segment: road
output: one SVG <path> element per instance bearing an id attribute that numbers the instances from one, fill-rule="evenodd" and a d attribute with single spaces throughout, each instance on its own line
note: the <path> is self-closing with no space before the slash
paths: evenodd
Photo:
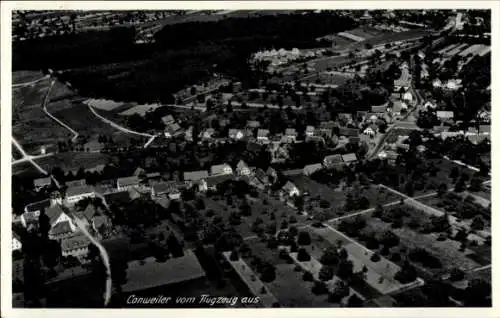
<path id="1" fill-rule="evenodd" d="M 443 156 L 443 158 L 447 160 L 455 163 L 459 165 L 467 167 L 467 168 L 476 172 L 479 172 L 480 170 L 479 168 L 466 164 L 461 161 L 457 160 L 453 160 L 451 159 L 447 156 Z M 489 172 L 488 175 L 491 176 L 491 172 Z"/>
<path id="2" fill-rule="evenodd" d="M 56 81 L 57 80 L 53 79 L 46 94 L 42 105 L 42 109 L 45 113 L 48 116 L 55 121 L 68 130 L 74 135 L 71 142 L 75 142 L 79 135 L 78 133 L 66 124 L 48 112 L 47 107 L 47 106 L 49 99 L 50 92 L 52 88 Z"/>
<path id="3" fill-rule="evenodd" d="M 35 80 L 28 82 L 12 84 L 12 88 L 19 88 L 33 85 L 37 83 L 50 77 L 50 75 L 46 75 L 44 76 L 39 78 Z"/>
<path id="4" fill-rule="evenodd" d="M 24 159 L 29 162 L 41 173 L 45 175 L 48 175 L 47 171 L 45 170 L 41 167 L 33 160 L 32 156 L 28 155 L 14 137 L 12 135 L 12 142 L 14 145 L 22 155 L 24 157 L 21 159 Z"/>
<path id="5" fill-rule="evenodd" d="M 30 155 L 27 156 L 20 159 L 14 160 L 10 163 L 13 165 L 14 165 L 28 161 L 31 159 L 32 160 L 34 160 L 47 157 L 54 155 L 54 153 L 49 153 L 47 154 L 43 154 L 34 156 Z"/>

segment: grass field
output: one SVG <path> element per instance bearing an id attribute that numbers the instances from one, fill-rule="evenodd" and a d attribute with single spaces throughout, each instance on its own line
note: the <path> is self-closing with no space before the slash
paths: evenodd
<path id="1" fill-rule="evenodd" d="M 316 84 L 322 84 L 335 85 L 340 86 L 346 83 L 350 78 L 349 76 L 345 76 L 338 74 L 329 74 L 325 72 L 322 72 L 318 74 L 319 75 L 314 74 L 309 77 L 303 79 L 303 82 L 307 83 Z"/>
<path id="2" fill-rule="evenodd" d="M 42 168 L 49 172 L 55 167 L 60 167 L 64 172 L 71 171 L 75 172 L 81 167 L 85 169 L 90 169 L 103 164 L 107 164 L 109 156 L 105 154 L 98 153 L 80 152 L 66 152 L 64 153 L 59 153 L 53 156 L 42 158 L 36 161 Z"/>
<path id="3" fill-rule="evenodd" d="M 149 105 L 137 105 L 130 108 L 120 113 L 120 115 L 126 116 L 130 116 L 134 114 L 139 114 L 140 116 L 144 116 L 146 112 L 155 110 L 156 109 L 162 106 L 158 105 L 151 104 Z"/>
<path id="4" fill-rule="evenodd" d="M 12 84 L 17 84 L 24 83 L 39 79 L 39 78 L 43 77 L 43 76 L 42 72 L 38 71 L 16 71 L 12 73 Z"/>
<path id="5" fill-rule="evenodd" d="M 16 175 L 16 176 L 28 179 L 42 177 L 42 174 L 29 162 L 23 162 L 12 166 L 12 175 Z"/>

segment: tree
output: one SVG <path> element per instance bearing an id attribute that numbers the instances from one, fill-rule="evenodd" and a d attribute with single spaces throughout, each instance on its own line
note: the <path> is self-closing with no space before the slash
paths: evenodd
<path id="1" fill-rule="evenodd" d="M 310 256 L 304 248 L 300 248 L 298 251 L 297 258 L 297 260 L 303 262 L 312 260 Z"/>
<path id="2" fill-rule="evenodd" d="M 321 281 L 315 281 L 315 282 L 311 290 L 313 294 L 317 295 L 324 294 L 328 292 L 328 289 L 325 283 Z"/>
<path id="3" fill-rule="evenodd" d="M 441 183 L 438 188 L 437 191 L 437 193 L 439 197 L 443 197 L 443 195 L 447 192 L 448 188 L 447 190 L 447 185 L 445 183 Z"/>
<path id="4" fill-rule="evenodd" d="M 349 288 L 343 281 L 339 280 L 335 283 L 333 290 L 329 295 L 328 300 L 330 302 L 339 302 L 345 297 L 349 295 Z"/>
<path id="5" fill-rule="evenodd" d="M 465 273 L 461 270 L 457 268 L 453 268 L 450 273 L 450 281 L 454 282 L 462 280 L 465 278 Z"/>
<path id="6" fill-rule="evenodd" d="M 322 266 L 319 273 L 319 279 L 323 281 L 327 281 L 332 279 L 334 274 L 333 269 L 331 266 Z"/>
<path id="7" fill-rule="evenodd" d="M 301 231 L 298 236 L 298 238 L 297 243 L 300 245 L 310 245 L 311 243 L 311 238 L 308 232 L 302 231 Z"/>
<path id="8" fill-rule="evenodd" d="M 275 268 L 272 264 L 266 263 L 262 266 L 261 279 L 264 282 L 269 282 L 273 281 L 276 277 Z"/>
<path id="9" fill-rule="evenodd" d="M 230 255 L 230 259 L 231 261 L 235 261 L 239 260 L 239 254 L 237 250 L 236 249 L 232 251 Z"/>
<path id="10" fill-rule="evenodd" d="M 377 205 L 374 212 L 372 216 L 376 218 L 380 218 L 383 214 L 384 210 L 383 206 L 381 204 L 377 204 Z"/>
<path id="11" fill-rule="evenodd" d="M 337 269 L 337 276 L 343 279 L 348 279 L 352 277 L 353 273 L 353 262 L 349 260 L 344 260 L 340 262 Z"/>
<path id="12" fill-rule="evenodd" d="M 454 179 L 458 178 L 459 174 L 459 169 L 457 167 L 453 167 L 450 171 L 450 178 Z"/>
<path id="13" fill-rule="evenodd" d="M 305 271 L 303 275 L 303 280 L 306 281 L 312 281 L 314 279 L 312 273 L 308 272 L 310 271 Z"/>
<path id="14" fill-rule="evenodd" d="M 491 285 L 488 283 L 480 279 L 474 279 L 469 282 L 468 286 L 465 291 L 464 304 L 465 306 L 476 307 L 487 307 L 491 306 Z"/>
<path id="15" fill-rule="evenodd" d="M 395 275 L 394 278 L 400 282 L 400 283 L 405 284 L 415 281 L 417 277 L 415 269 L 408 263 L 406 261 L 404 265 Z"/>
<path id="16" fill-rule="evenodd" d="M 376 262 L 380 261 L 381 258 L 380 257 L 378 254 L 374 253 L 374 255 L 373 253 L 370 259 L 372 262 Z"/>
<path id="17" fill-rule="evenodd" d="M 338 264 L 339 260 L 339 256 L 336 248 L 334 247 L 331 247 L 327 248 L 320 259 L 320 262 L 324 265 L 330 265 L 330 266 Z"/>
<path id="18" fill-rule="evenodd" d="M 480 215 L 476 215 L 473 219 L 471 225 L 471 229 L 476 230 L 483 230 L 485 226 L 485 222 L 481 216 Z"/>
<path id="19" fill-rule="evenodd" d="M 172 234 L 171 233 L 167 239 L 167 243 L 168 249 L 171 253 L 174 258 L 177 257 L 182 257 L 184 254 L 183 248 L 181 244 L 179 242 L 176 236 Z"/>

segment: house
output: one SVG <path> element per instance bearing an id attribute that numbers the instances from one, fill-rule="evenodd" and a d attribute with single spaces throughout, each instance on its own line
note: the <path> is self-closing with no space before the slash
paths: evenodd
<path id="1" fill-rule="evenodd" d="M 323 165 L 321 163 L 318 163 L 314 164 L 306 165 L 303 169 L 303 173 L 308 176 L 319 170 L 323 169 Z"/>
<path id="2" fill-rule="evenodd" d="M 245 181 L 250 185 L 258 189 L 263 190 L 265 189 L 265 187 L 264 183 L 259 180 L 256 176 L 251 176 L 251 175 L 249 176 L 244 176 L 243 179 Z"/>
<path id="3" fill-rule="evenodd" d="M 66 221 L 72 221 L 70 217 L 63 210 L 60 205 L 54 205 L 45 210 L 45 214 L 47 215 L 49 219 L 49 223 L 52 227 L 59 223 Z"/>
<path id="4" fill-rule="evenodd" d="M 192 142 L 193 140 L 193 126 L 190 126 L 185 132 L 184 137 L 186 141 Z"/>
<path id="5" fill-rule="evenodd" d="M 305 135 L 309 137 L 314 136 L 315 130 L 314 126 L 307 126 L 305 131 Z"/>
<path id="6" fill-rule="evenodd" d="M 371 112 L 374 113 L 385 113 L 387 109 L 387 102 L 386 104 L 375 106 L 371 106 Z"/>
<path id="7" fill-rule="evenodd" d="M 152 198 L 157 197 L 162 195 L 166 195 L 174 188 L 176 188 L 173 186 L 173 182 L 160 182 L 162 183 L 157 183 L 152 186 L 151 189 L 151 196 Z"/>
<path id="8" fill-rule="evenodd" d="M 372 136 L 372 137 L 376 135 L 376 131 L 371 127 L 367 127 L 363 132 L 363 134 L 370 136 Z"/>
<path id="9" fill-rule="evenodd" d="M 136 176 L 132 176 L 128 177 L 120 178 L 117 180 L 117 189 L 121 191 L 127 190 L 131 188 L 137 187 L 140 185 L 140 181 L 138 177 Z"/>
<path id="10" fill-rule="evenodd" d="M 410 102 L 413 100 L 413 94 L 412 96 L 411 92 L 408 91 L 403 94 L 403 98 L 401 98 L 405 101 Z"/>
<path id="11" fill-rule="evenodd" d="M 34 185 L 35 191 L 39 191 L 44 188 L 49 187 L 51 184 L 51 179 L 50 177 L 46 177 L 44 178 L 39 178 L 34 180 Z"/>
<path id="12" fill-rule="evenodd" d="M 26 205 L 24 209 L 24 212 L 20 217 L 21 222 L 24 227 L 27 228 L 29 223 L 37 223 L 41 210 L 45 210 L 51 206 L 51 200 L 47 199 L 45 200 L 39 201 Z"/>
<path id="13" fill-rule="evenodd" d="M 229 174 L 224 174 L 226 175 L 222 175 L 210 176 L 206 179 L 206 183 L 207 189 L 212 190 L 216 190 L 219 184 L 229 180 L 232 180 L 233 176 Z"/>
<path id="14" fill-rule="evenodd" d="M 342 156 L 339 154 L 333 154 L 335 155 L 330 155 L 325 157 L 323 161 L 323 165 L 327 168 L 331 168 L 338 167 L 342 166 L 343 164 Z"/>
<path id="15" fill-rule="evenodd" d="M 71 187 L 66 188 L 65 197 L 67 202 L 71 204 L 75 203 L 85 198 L 95 197 L 95 192 L 93 188 L 89 186 L 85 185 L 81 186 Z"/>
<path id="16" fill-rule="evenodd" d="M 94 230 L 96 232 L 102 235 L 106 230 L 106 229 L 110 224 L 109 218 L 103 215 L 100 215 L 93 218 L 92 223 L 92 227 Z"/>
<path id="17" fill-rule="evenodd" d="M 210 175 L 213 176 L 223 175 L 232 174 L 233 172 L 233 171 L 230 165 L 223 163 L 225 164 L 216 165 L 212 166 L 210 171 Z"/>
<path id="18" fill-rule="evenodd" d="M 241 176 L 244 176 L 252 174 L 247 164 L 242 160 L 241 160 L 237 163 L 236 170 L 237 174 Z"/>
<path id="19" fill-rule="evenodd" d="M 408 107 L 406 103 L 398 100 L 393 103 L 392 111 L 393 115 L 400 115 L 401 113 L 402 112 L 407 111 Z"/>
<path id="20" fill-rule="evenodd" d="M 228 137 L 231 139 L 236 140 L 241 140 L 244 136 L 244 132 L 242 130 L 238 129 L 229 129 L 228 133 Z"/>
<path id="21" fill-rule="evenodd" d="M 320 128 L 323 129 L 332 129 L 337 127 L 338 126 L 336 122 L 332 121 L 324 121 L 320 123 Z"/>
<path id="22" fill-rule="evenodd" d="M 399 91 L 401 89 L 407 90 L 410 86 L 411 80 L 411 76 L 409 71 L 408 66 L 405 62 L 400 68 L 401 68 L 401 74 L 399 78 L 395 80 L 394 81 L 394 89 L 395 91 Z"/>
<path id="23" fill-rule="evenodd" d="M 267 173 L 265 172 L 260 168 L 257 168 L 255 172 L 255 177 L 261 182 L 265 185 L 269 185 L 270 184 L 269 179 L 269 177 Z"/>
<path id="24" fill-rule="evenodd" d="M 163 123 L 167 126 L 175 122 L 175 120 L 172 115 L 168 115 L 161 118 L 161 119 Z"/>
<path id="25" fill-rule="evenodd" d="M 295 129 L 296 128 L 287 128 L 285 131 L 285 136 L 289 138 L 291 138 L 295 140 L 298 134 L 297 133 Z"/>
<path id="26" fill-rule="evenodd" d="M 215 130 L 213 128 L 209 128 L 204 131 L 203 130 L 202 137 L 203 140 L 207 140 L 212 139 L 214 134 L 215 134 Z"/>
<path id="27" fill-rule="evenodd" d="M 395 165 L 398 157 L 399 156 L 397 152 L 393 151 L 387 151 L 386 155 L 386 159 L 390 165 Z"/>
<path id="28" fill-rule="evenodd" d="M 332 138 L 334 136 L 333 131 L 333 129 L 329 128 L 320 128 L 316 130 L 315 135 L 321 136 L 325 138 Z"/>
<path id="29" fill-rule="evenodd" d="M 172 138 L 177 136 L 181 134 L 182 132 L 182 130 L 179 124 L 174 122 L 175 123 L 168 124 L 165 128 L 164 134 L 166 138 Z"/>
<path id="30" fill-rule="evenodd" d="M 359 130 L 355 128 L 341 127 L 339 129 L 339 135 L 341 136 L 354 137 L 358 137 L 359 135 Z"/>
<path id="31" fill-rule="evenodd" d="M 198 181 L 206 179 L 208 176 L 208 171 L 204 170 L 202 170 L 198 171 L 184 172 L 183 177 L 184 177 L 184 181 Z"/>
<path id="32" fill-rule="evenodd" d="M 437 111 L 436 114 L 438 119 L 442 121 L 445 121 L 450 120 L 454 118 L 454 112 L 452 111 Z"/>
<path id="33" fill-rule="evenodd" d="M 142 260 L 135 260 L 128 262 L 126 275 L 127 279 L 126 283 L 122 285 L 122 292 L 128 294 L 133 293 L 161 286 L 163 287 L 168 285 L 179 284 L 184 282 L 188 282 L 204 278 L 205 273 L 196 256 L 190 249 L 184 251 L 184 255 L 180 257 L 170 258 L 164 262 L 158 262 L 153 256 Z"/>
<path id="34" fill-rule="evenodd" d="M 248 120 L 250 121 L 247 121 L 246 127 L 254 129 L 252 128 L 259 128 L 260 126 L 260 122 L 258 121 L 252 120 Z"/>
<path id="35" fill-rule="evenodd" d="M 62 239 L 61 244 L 61 250 L 63 256 L 67 256 L 82 257 L 87 255 L 88 251 L 88 247 L 91 242 L 85 235 L 81 234 L 77 235 L 71 237 Z"/>
<path id="36" fill-rule="evenodd" d="M 479 125 L 479 133 L 482 134 L 490 134 L 491 130 L 491 126 L 489 125 Z"/>
<path id="37" fill-rule="evenodd" d="M 76 229 L 73 223 L 74 222 L 69 221 L 65 220 L 67 221 L 63 221 L 56 224 L 49 230 L 48 235 L 51 240 L 59 240 L 72 236 Z"/>
<path id="38" fill-rule="evenodd" d="M 350 154 L 346 154 L 342 155 L 342 159 L 344 163 L 348 165 L 356 162 L 357 160 L 356 154 L 354 153 L 348 153 Z"/>
<path id="39" fill-rule="evenodd" d="M 261 142 L 264 142 L 269 141 L 269 135 L 270 133 L 268 129 L 258 129 L 257 134 L 257 140 Z"/>
<path id="40" fill-rule="evenodd" d="M 486 139 L 490 140 L 490 136 L 486 134 L 479 134 L 477 135 L 471 135 L 467 136 L 467 139 L 472 143 L 476 145 L 482 142 Z"/>
<path id="41" fill-rule="evenodd" d="M 17 234 L 13 228 L 12 233 L 12 251 L 21 250 L 22 248 L 22 241 L 20 235 Z"/>
<path id="42" fill-rule="evenodd" d="M 285 185 L 281 188 L 282 193 L 290 197 L 292 197 L 300 195 L 300 192 L 296 185 L 290 181 L 287 181 Z"/>
<path id="43" fill-rule="evenodd" d="M 65 184 L 68 187 L 73 187 L 82 186 L 86 185 L 86 180 L 84 179 L 78 179 L 80 180 L 66 181 Z"/>

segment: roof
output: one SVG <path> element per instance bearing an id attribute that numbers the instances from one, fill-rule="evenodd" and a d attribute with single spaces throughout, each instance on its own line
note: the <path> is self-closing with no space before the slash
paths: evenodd
<path id="1" fill-rule="evenodd" d="M 232 169 L 229 165 L 224 163 L 224 164 L 215 165 L 211 166 L 210 173 L 212 175 L 220 174 L 225 173 L 225 169 Z"/>
<path id="2" fill-rule="evenodd" d="M 481 135 L 473 135 L 467 136 L 467 138 L 471 143 L 476 144 L 480 143 L 481 142 L 486 139 L 489 139 L 489 135 L 479 134 Z"/>
<path id="3" fill-rule="evenodd" d="M 136 176 L 140 176 L 140 175 L 145 173 L 145 170 L 143 168 L 139 167 L 134 171 L 133 175 Z"/>
<path id="4" fill-rule="evenodd" d="M 237 169 L 241 169 L 239 170 L 246 168 L 248 168 L 248 165 L 242 160 L 240 160 L 237 164 Z"/>
<path id="5" fill-rule="evenodd" d="M 84 179 L 78 179 L 80 180 L 66 181 L 65 183 L 67 187 L 71 187 L 82 186 L 86 184 L 86 180 Z"/>
<path id="6" fill-rule="evenodd" d="M 342 157 L 342 155 L 338 154 L 333 154 L 335 155 L 330 155 L 325 157 L 324 160 L 325 163 L 330 164 L 336 164 L 341 163 L 343 162 Z"/>
<path id="7" fill-rule="evenodd" d="M 306 132 L 314 132 L 315 131 L 315 127 L 313 126 L 307 126 L 306 128 Z"/>
<path id="8" fill-rule="evenodd" d="M 162 183 L 157 183 L 152 186 L 153 191 L 157 194 L 160 194 L 167 193 L 176 189 L 175 184 L 175 182 L 160 182 Z"/>
<path id="9" fill-rule="evenodd" d="M 65 221 L 58 223 L 51 228 L 49 232 L 49 234 L 54 236 L 68 233 L 72 232 L 71 226 L 69 221 Z"/>
<path id="10" fill-rule="evenodd" d="M 332 129 L 336 127 L 337 127 L 337 123 L 336 123 L 333 121 L 328 121 L 326 122 L 321 122 L 320 124 L 320 128 L 328 129 Z"/>
<path id="11" fill-rule="evenodd" d="M 270 133 L 268 129 L 258 129 L 257 133 L 257 137 L 267 137 L 269 134 Z"/>
<path id="12" fill-rule="evenodd" d="M 228 130 L 228 135 L 235 135 L 239 132 L 242 132 L 240 133 L 244 134 L 244 131 L 240 129 L 235 129 L 233 128 Z"/>
<path id="13" fill-rule="evenodd" d="M 339 129 L 339 133 L 340 135 L 349 136 L 358 136 L 359 134 L 359 133 L 358 129 L 354 128 L 340 127 Z"/>
<path id="14" fill-rule="evenodd" d="M 25 208 L 25 211 L 29 213 L 32 212 L 41 211 L 42 209 L 46 209 L 50 207 L 50 201 L 51 200 L 47 199 L 45 200 L 44 200 L 28 204 Z"/>
<path id="15" fill-rule="evenodd" d="M 261 181 L 265 183 L 267 183 L 269 179 L 267 174 L 262 169 L 258 168 L 255 172 L 255 176 Z"/>
<path id="16" fill-rule="evenodd" d="M 298 135 L 297 134 L 296 130 L 293 128 L 287 128 L 285 131 L 285 135 L 294 136 Z"/>
<path id="17" fill-rule="evenodd" d="M 37 187 L 41 187 L 46 186 L 51 184 L 51 178 L 49 177 L 45 177 L 47 178 L 39 178 L 34 180 L 34 186 Z"/>
<path id="18" fill-rule="evenodd" d="M 119 178 L 117 181 L 117 185 L 120 187 L 135 185 L 139 184 L 139 178 L 136 176 L 131 176 L 129 177 Z"/>
<path id="19" fill-rule="evenodd" d="M 107 217 L 103 216 L 96 216 L 93 220 L 94 225 L 96 229 L 98 229 L 104 225 L 106 225 L 108 220 Z"/>
<path id="20" fill-rule="evenodd" d="M 70 197 L 75 196 L 86 194 L 94 192 L 93 188 L 89 186 L 85 185 L 84 186 L 68 187 L 66 191 L 66 197 Z"/>
<path id="21" fill-rule="evenodd" d="M 350 154 L 346 154 L 342 155 L 342 158 L 344 162 L 350 162 L 357 161 L 357 158 L 355 153 L 348 153 Z"/>
<path id="22" fill-rule="evenodd" d="M 208 171 L 204 170 L 202 170 L 198 171 L 184 172 L 184 180 L 187 181 L 198 181 L 202 179 L 204 179 L 208 177 Z"/>
<path id="23" fill-rule="evenodd" d="M 482 133 L 490 133 L 491 131 L 491 126 L 489 125 L 480 125 L 479 128 L 479 132 Z"/>
<path id="24" fill-rule="evenodd" d="M 88 204 L 84 211 L 83 212 L 84 216 L 88 219 L 92 219 L 97 212 L 93 204 Z"/>
<path id="25" fill-rule="evenodd" d="M 322 169 L 323 167 L 321 163 L 318 163 L 314 164 L 306 165 L 303 169 L 304 173 L 307 175 L 309 175 L 317 171 Z"/>
<path id="26" fill-rule="evenodd" d="M 181 128 L 181 126 L 177 123 L 171 123 L 166 126 L 166 130 L 170 133 L 172 134 L 178 132 Z"/>
<path id="27" fill-rule="evenodd" d="M 210 176 L 206 179 L 207 185 L 208 186 L 214 186 L 216 185 L 232 179 L 234 177 L 231 175 L 227 174 L 225 175 L 214 176 Z"/>
<path id="28" fill-rule="evenodd" d="M 61 241 L 61 245 L 62 251 L 71 251 L 79 248 L 83 248 L 87 247 L 90 243 L 90 241 L 86 236 L 82 234 L 83 235 L 78 235 L 64 239 Z"/>
<path id="29" fill-rule="evenodd" d="M 388 106 L 384 104 L 384 105 L 375 106 L 371 106 L 371 112 L 376 113 L 382 113 L 386 111 L 387 107 Z"/>
<path id="30" fill-rule="evenodd" d="M 452 111 L 437 111 L 436 114 L 438 118 L 453 118 L 454 116 L 454 112 Z"/>
<path id="31" fill-rule="evenodd" d="M 124 204 L 128 203 L 132 200 L 128 191 L 119 191 L 121 192 L 117 192 L 106 194 L 105 196 L 106 202 L 109 204 Z"/>
<path id="32" fill-rule="evenodd" d="M 295 189 L 297 189 L 297 188 L 294 183 L 290 182 L 292 181 L 287 181 L 285 185 L 281 188 L 285 191 L 289 192 Z"/>
<path id="33" fill-rule="evenodd" d="M 128 263 L 127 276 L 127 281 L 122 287 L 122 291 L 126 293 L 147 289 L 159 286 L 177 283 L 197 279 L 205 276 L 205 273 L 194 253 L 190 250 L 186 250 L 182 257 L 168 259 L 166 262 L 157 262 L 155 258 L 151 257 L 144 259 L 141 265 L 141 261 L 135 260 Z"/>
<path id="34" fill-rule="evenodd" d="M 55 205 L 50 207 L 45 211 L 46 214 L 49 218 L 50 224 L 53 224 L 60 216 L 60 215 L 65 213 L 59 205 Z"/>
<path id="35" fill-rule="evenodd" d="M 250 120 L 248 121 L 247 122 L 247 127 L 257 128 L 260 127 L 260 122 L 258 121 Z"/>
<path id="36" fill-rule="evenodd" d="M 163 123 L 167 124 L 171 122 L 174 122 L 175 120 L 172 115 L 168 115 L 163 117 L 160 119 L 164 122 Z"/>
<path id="37" fill-rule="evenodd" d="M 146 176 L 148 178 L 158 178 L 162 175 L 158 172 L 153 172 L 151 173 L 147 173 Z"/>

